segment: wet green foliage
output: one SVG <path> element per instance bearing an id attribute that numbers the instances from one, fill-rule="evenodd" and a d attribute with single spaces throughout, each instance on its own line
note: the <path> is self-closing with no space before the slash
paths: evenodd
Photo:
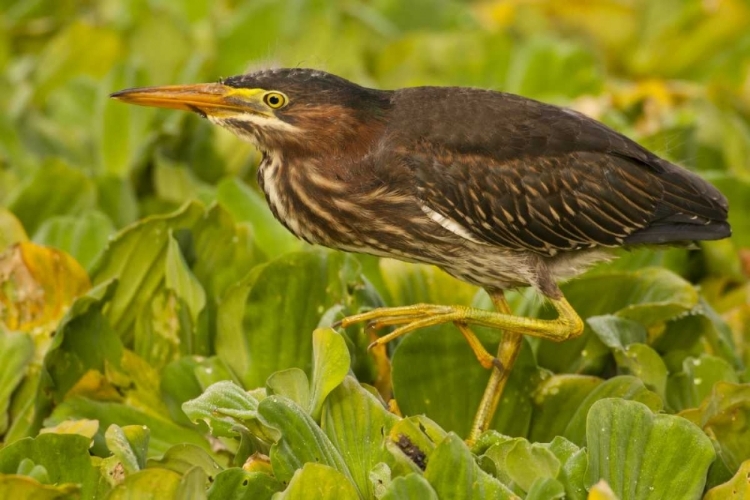
<path id="1" fill-rule="evenodd" d="M 750 456 L 750 80 L 750 5 L 746 0 L 399 1 L 394 0 L 120 1 L 4 0 L 0 13 L 0 259 L 0 497 L 17 499 L 172 498 L 210 499 L 331 498 L 717 499 L 746 497 Z M 269 65 L 319 67 L 371 86 L 470 85 L 505 90 L 579 109 L 710 179 L 729 197 L 732 239 L 702 244 L 700 249 L 644 249 L 628 252 L 562 287 L 587 324 L 582 337 L 563 344 L 526 339 L 491 430 L 470 448 L 464 442 L 488 375 L 451 325 L 414 332 L 383 351 L 367 352 L 371 338 L 361 329 L 331 330 L 336 319 L 385 304 L 468 304 L 491 309 L 487 295 L 432 268 L 312 248 L 294 239 L 273 218 L 254 182 L 259 155 L 251 146 L 189 114 L 122 105 L 106 98 L 110 92 L 132 86 L 209 81 Z M 553 314 L 539 299 L 524 291 L 509 296 L 515 313 L 543 317 Z M 491 351 L 498 344 L 499 332 L 476 330 Z"/>

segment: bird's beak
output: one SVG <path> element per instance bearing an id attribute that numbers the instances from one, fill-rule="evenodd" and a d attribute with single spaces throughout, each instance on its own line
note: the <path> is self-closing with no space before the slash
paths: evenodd
<path id="1" fill-rule="evenodd" d="M 217 83 L 133 88 L 113 93 L 109 97 L 125 102 L 137 105 L 193 111 L 203 115 L 218 116 L 243 112 L 265 113 L 268 109 L 263 107 L 260 97 L 263 89 L 240 89 Z"/>

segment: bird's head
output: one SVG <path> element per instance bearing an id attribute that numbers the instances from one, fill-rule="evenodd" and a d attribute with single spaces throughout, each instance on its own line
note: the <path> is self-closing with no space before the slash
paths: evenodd
<path id="1" fill-rule="evenodd" d="M 293 152 L 304 154 L 339 154 L 360 147 L 367 147 L 368 139 L 374 136 L 382 127 L 390 105 L 389 92 L 365 88 L 334 75 L 320 71 L 296 68 L 268 70 L 228 78 L 214 83 L 135 88 L 115 92 L 111 97 L 132 104 L 192 111 L 250 141 L 262 150 Z"/>

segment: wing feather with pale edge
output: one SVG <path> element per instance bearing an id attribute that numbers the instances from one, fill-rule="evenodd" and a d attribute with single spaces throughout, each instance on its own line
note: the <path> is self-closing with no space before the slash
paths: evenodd
<path id="1" fill-rule="evenodd" d="M 728 237 L 732 233 L 727 222 L 728 203 L 718 190 L 697 175 L 661 159 L 624 136 L 579 113 L 510 94 L 465 88 L 422 87 L 397 91 L 394 98 L 396 114 L 390 119 L 399 126 L 394 151 L 416 185 L 416 194 L 426 213 L 432 211 L 446 228 L 469 232 L 473 239 L 502 247 L 548 254 L 587 247 L 647 243 L 656 244 Z"/>

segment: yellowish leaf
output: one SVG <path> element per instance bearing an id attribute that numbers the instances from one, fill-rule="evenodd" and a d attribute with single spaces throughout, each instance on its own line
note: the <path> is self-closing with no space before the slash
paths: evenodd
<path id="1" fill-rule="evenodd" d="M 0 256 L 0 320 L 11 330 L 28 330 L 39 328 L 52 330 L 75 299 L 90 289 L 91 285 L 86 271 L 69 255 L 61 251 L 28 242 L 21 242 L 11 247 Z"/>
<path id="2" fill-rule="evenodd" d="M 84 374 L 67 393 L 65 397 L 82 396 L 101 401 L 122 401 L 122 397 L 111 381 L 103 374 L 100 371 L 91 369 Z"/>
<path id="3" fill-rule="evenodd" d="M 3 251 L 11 245 L 20 242 L 27 241 L 28 237 L 21 223 L 12 212 L 4 208 L 0 208 L 0 251 Z"/>
<path id="4" fill-rule="evenodd" d="M 48 485 L 44 485 L 32 478 L 27 476 L 11 474 L 0 474 L 0 498 L 6 498 L 44 500 L 62 500 L 79 497 L 80 487 L 74 484 Z"/>
<path id="5" fill-rule="evenodd" d="M 99 420 L 83 419 L 79 419 L 77 420 L 66 420 L 53 427 L 44 428 L 40 430 L 40 433 L 73 434 L 77 434 L 92 439 L 99 429 Z"/>
<path id="6" fill-rule="evenodd" d="M 740 500 L 750 498 L 750 460 L 746 460 L 742 464 L 736 474 L 727 482 L 713 488 L 706 493 L 703 500 Z"/>
<path id="7" fill-rule="evenodd" d="M 606 481 L 601 480 L 593 486 L 589 491 L 589 496 L 588 494 L 587 500 L 619 500 Z"/>

